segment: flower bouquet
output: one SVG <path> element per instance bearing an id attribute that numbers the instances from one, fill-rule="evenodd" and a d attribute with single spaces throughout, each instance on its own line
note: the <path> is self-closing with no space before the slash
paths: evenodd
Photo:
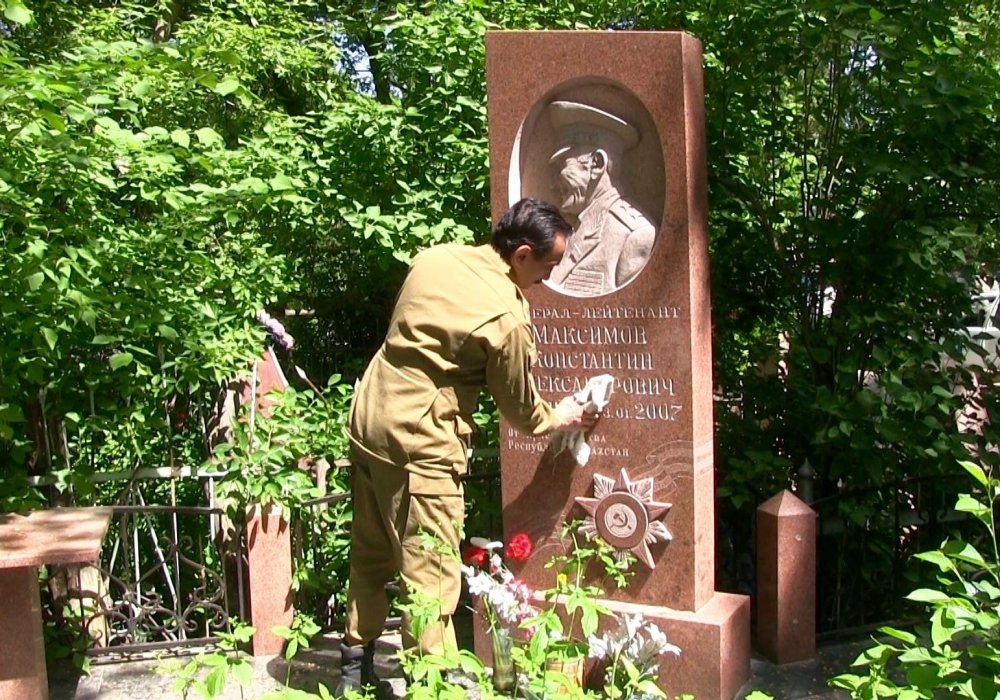
<path id="1" fill-rule="evenodd" d="M 618 628 L 599 636 L 593 635 L 588 638 L 589 654 L 591 658 L 603 659 L 606 665 L 604 693 L 607 698 L 614 700 L 622 698 L 661 698 L 666 696 L 656 683 L 661 655 L 668 654 L 680 655 L 680 648 L 668 642 L 666 636 L 654 623 L 645 621 L 642 615 L 625 615 L 619 619 Z"/>
<path id="2" fill-rule="evenodd" d="M 532 552 L 532 543 L 527 533 L 518 533 L 512 537 L 506 546 L 502 542 L 492 541 L 477 537 L 470 538 L 469 545 L 463 552 L 463 564 L 461 568 L 469 587 L 470 593 L 480 599 L 491 639 L 493 650 L 493 683 L 495 688 L 502 692 L 513 690 L 516 684 L 516 676 L 511 653 L 513 641 L 511 631 L 538 613 L 530 603 L 532 594 L 529 588 L 517 579 L 504 563 L 504 558 L 513 561 L 524 561 Z"/>

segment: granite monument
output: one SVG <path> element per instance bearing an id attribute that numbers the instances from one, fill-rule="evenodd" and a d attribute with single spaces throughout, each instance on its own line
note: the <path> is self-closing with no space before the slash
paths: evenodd
<path id="1" fill-rule="evenodd" d="M 682 650 L 680 657 L 664 656 L 660 676 L 668 693 L 730 700 L 749 675 L 749 598 L 714 591 L 715 520 L 711 340 L 707 224 L 706 161 L 701 46 L 695 38 L 679 32 L 492 32 L 487 35 L 487 76 L 493 213 L 497 215 L 523 196 L 554 201 L 576 227 L 566 255 L 547 283 L 528 292 L 538 356 L 534 369 L 540 393 L 554 400 L 583 389 L 595 375 L 612 374 L 615 388 L 598 424 L 587 438 L 589 459 L 580 465 L 572 450 L 554 449 L 553 440 L 524 438 L 504 424 L 500 427 L 504 535 L 527 531 L 535 541 L 535 553 L 515 571 L 531 586 L 547 588 L 554 573 L 543 565 L 564 546 L 558 532 L 565 522 L 579 521 L 582 534 L 598 534 L 622 553 L 634 557 L 634 576 L 625 590 L 608 592 L 607 605 L 620 612 L 639 612 L 657 623 Z M 531 58 L 532 71 L 523 70 L 525 56 Z"/>

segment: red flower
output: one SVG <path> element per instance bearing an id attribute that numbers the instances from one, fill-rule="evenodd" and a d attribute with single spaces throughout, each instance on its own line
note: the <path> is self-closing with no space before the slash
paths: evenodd
<path id="1" fill-rule="evenodd" d="M 482 566 L 486 564 L 488 555 L 486 550 L 482 548 L 469 545 L 464 551 L 462 559 L 466 565 L 473 565 Z"/>
<path id="2" fill-rule="evenodd" d="M 527 559 L 533 552 L 533 544 L 528 534 L 524 532 L 519 532 L 512 536 L 507 545 L 505 552 L 505 556 L 512 561 L 522 561 Z"/>

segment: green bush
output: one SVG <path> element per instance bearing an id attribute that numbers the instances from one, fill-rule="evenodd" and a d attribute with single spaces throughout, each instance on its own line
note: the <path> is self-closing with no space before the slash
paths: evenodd
<path id="1" fill-rule="evenodd" d="M 976 700 L 993 700 L 1000 691 L 1000 560 L 997 547 L 995 505 L 1000 495 L 1000 480 L 971 462 L 962 462 L 963 467 L 977 480 L 977 493 L 960 495 L 955 507 L 957 511 L 967 513 L 982 523 L 986 531 L 979 548 L 973 544 L 956 539 L 945 540 L 939 549 L 915 555 L 937 569 L 938 587 L 917 589 L 907 596 L 909 600 L 925 604 L 929 620 L 913 631 L 884 627 L 879 630 L 886 637 L 861 654 L 853 664 L 868 672 L 839 675 L 831 680 L 831 685 L 848 690 L 854 699 L 894 698 L 917 700 L 925 698 L 970 698 Z"/>

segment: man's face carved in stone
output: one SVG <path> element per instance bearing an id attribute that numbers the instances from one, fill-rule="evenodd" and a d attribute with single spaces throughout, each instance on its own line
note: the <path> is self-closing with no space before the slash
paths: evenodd
<path id="1" fill-rule="evenodd" d="M 557 189 L 560 199 L 559 210 L 565 215 L 578 216 L 586 206 L 590 193 L 592 180 L 591 175 L 591 155 L 569 155 L 558 162 Z"/>

